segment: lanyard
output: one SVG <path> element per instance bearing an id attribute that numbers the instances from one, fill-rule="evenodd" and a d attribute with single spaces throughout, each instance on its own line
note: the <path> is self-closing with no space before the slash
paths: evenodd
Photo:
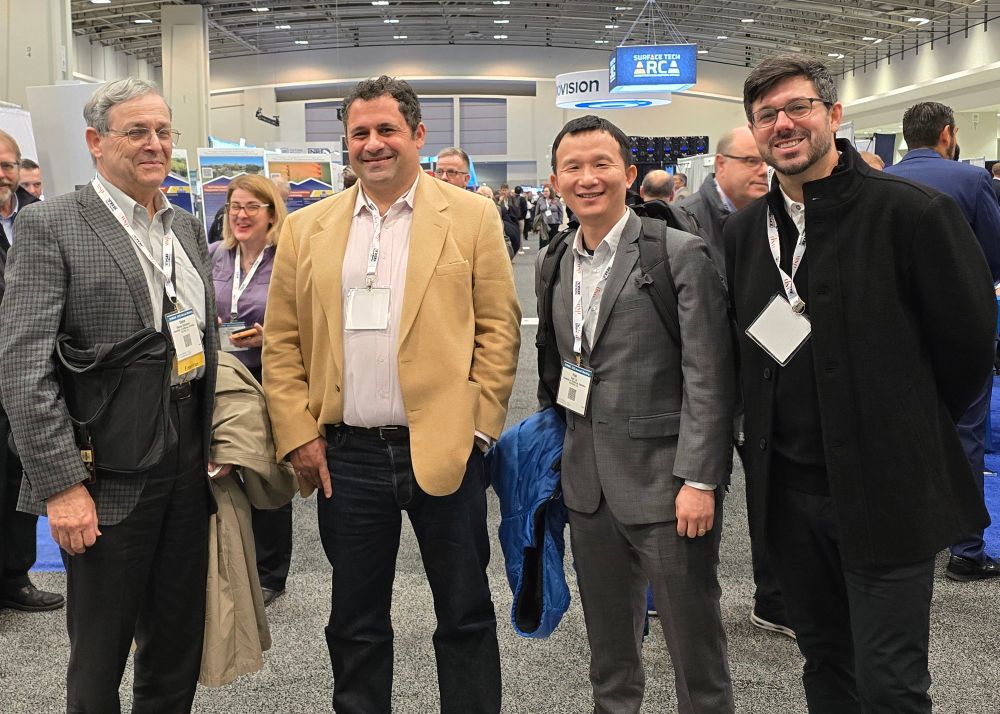
<path id="1" fill-rule="evenodd" d="M 238 245 L 236 252 L 234 263 L 234 271 L 231 304 L 231 320 L 235 321 L 238 313 L 237 308 L 239 299 L 246 289 L 262 262 L 266 247 L 260 252 L 245 278 L 241 282 L 241 249 Z"/>
<path id="2" fill-rule="evenodd" d="M 376 282 L 376 276 L 380 251 L 380 240 L 383 221 L 377 206 L 365 197 L 367 207 L 374 223 L 374 230 L 370 245 L 366 275 L 366 286 L 370 291 Z"/>
<path id="3" fill-rule="evenodd" d="M 805 228 L 803 227 L 799 235 L 792 257 L 791 272 L 791 277 L 781 268 L 781 250 L 780 241 L 776 219 L 769 208 L 767 214 L 767 236 L 771 252 L 780 275 L 785 293 L 792 310 L 797 313 L 804 313 L 805 303 L 797 292 L 794 283 L 794 277 L 803 258 L 806 248 Z"/>
<path id="4" fill-rule="evenodd" d="M 178 308 L 177 294 L 173 282 L 173 232 L 169 230 L 164 231 L 162 251 L 162 263 L 158 263 L 151 254 L 144 241 L 136 234 L 129 220 L 117 203 L 97 177 L 92 180 L 92 186 L 112 214 L 121 225 L 139 251 L 164 278 L 165 282 L 164 287 L 168 297 L 174 305 Z"/>
<path id="5" fill-rule="evenodd" d="M 573 350 L 579 365 L 582 353 L 582 341 L 584 325 L 595 305 L 599 306 L 602 292 L 613 265 L 616 255 L 612 255 L 603 273 L 597 283 L 590 301 L 585 312 L 583 302 L 582 273 L 583 275 L 582 257 L 578 253 L 574 257 L 574 271 L 573 294 L 574 307 L 573 314 L 573 329 L 574 345 Z"/>

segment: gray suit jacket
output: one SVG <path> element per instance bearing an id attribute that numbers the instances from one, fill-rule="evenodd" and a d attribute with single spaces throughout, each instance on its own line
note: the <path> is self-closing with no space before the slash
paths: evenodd
<path id="1" fill-rule="evenodd" d="M 23 511 L 45 514 L 45 499 L 87 478 L 56 377 L 54 349 L 57 333 L 70 334 L 74 343 L 84 347 L 119 341 L 145 327 L 160 328 L 161 317 L 152 313 L 145 275 L 127 234 L 103 204 L 89 184 L 78 191 L 27 207 L 17 217 L 17 238 L 8 258 L 5 293 L 0 312 L 0 398 L 7 411 L 25 472 L 18 507 Z M 178 210 L 171 228 L 188 256 L 200 273 L 206 290 L 206 348 L 204 454 L 208 454 L 219 336 L 215 327 L 214 289 L 204 230 L 194 216 Z M 133 510 L 145 482 L 144 474 L 100 478 L 90 488 L 101 525 L 115 525 Z"/>
<path id="2" fill-rule="evenodd" d="M 584 363 L 595 371 L 587 418 L 568 413 L 562 465 L 562 486 L 568 508 L 590 514 L 598 508 L 602 493 L 618 521 L 629 524 L 670 522 L 675 519 L 674 500 L 684 480 L 720 485 L 728 483 L 731 470 L 735 371 L 724 287 L 702 238 L 670 229 L 670 263 L 676 289 L 681 345 L 670 336 L 641 280 L 638 244 L 642 223 L 634 213 L 627 221 L 601 302 L 592 347 L 584 340 Z M 552 312 L 555 340 L 561 360 L 572 360 L 572 294 L 573 254 L 570 246 L 565 253 L 554 283 Z"/>

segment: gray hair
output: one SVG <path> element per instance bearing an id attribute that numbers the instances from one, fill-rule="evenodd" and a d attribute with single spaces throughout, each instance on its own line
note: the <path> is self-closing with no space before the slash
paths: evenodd
<path id="1" fill-rule="evenodd" d="M 163 98 L 161 91 L 154 83 L 135 77 L 129 77 L 104 84 L 97 89 L 84 106 L 83 115 L 87 126 L 93 128 L 101 135 L 108 134 L 109 128 L 108 116 L 111 108 L 118 104 L 149 94 L 154 94 Z M 168 104 L 167 108 L 172 119 L 172 112 Z"/>
<path id="2" fill-rule="evenodd" d="M 453 156 L 458 156 L 463 162 L 467 171 L 470 167 L 470 160 L 468 154 L 464 150 L 459 147 L 452 146 L 445 148 L 438 152 L 437 159 L 439 161 L 442 157 Z"/>

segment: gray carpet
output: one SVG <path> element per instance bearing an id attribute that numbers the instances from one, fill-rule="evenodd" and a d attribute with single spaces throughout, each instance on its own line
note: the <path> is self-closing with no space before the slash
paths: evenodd
<path id="1" fill-rule="evenodd" d="M 331 674 L 323 633 L 330 601 L 329 567 L 318 539 L 314 500 L 295 500 L 295 548 L 287 592 L 269 610 L 274 647 L 265 654 L 265 669 L 220 689 L 200 689 L 194 704 L 197 713 L 246 712 L 283 714 L 330 711 Z M 792 641 L 751 628 L 747 619 L 752 587 L 742 473 L 737 474 L 728 500 L 721 554 L 722 609 L 730 645 L 730 657 L 739 713 L 794 714 L 805 712 L 800 676 L 801 659 Z M 936 580 L 932 620 L 931 663 L 935 709 L 942 714 L 998 714 L 1000 681 L 1000 582 L 958 585 L 942 578 L 941 562 Z M 547 641 L 523 640 L 514 635 L 509 624 L 510 597 L 496 540 L 490 576 L 497 608 L 504 679 L 504 712 L 530 714 L 576 714 L 589 711 L 588 648 L 581 610 L 576 599 L 555 634 Z M 64 711 L 64 674 L 69 652 L 63 612 L 28 614 L 0 610 L 0 714 L 39 714 Z M 431 634 L 434 627 L 432 603 L 411 529 L 404 528 L 394 595 L 393 620 L 396 636 L 394 710 L 402 714 L 426 714 L 438 710 Z M 656 627 L 644 648 L 648 690 L 643 712 L 675 712 L 672 671 L 660 629 Z M 520 420 L 535 410 L 534 326 L 522 328 L 522 352 L 509 423 Z M 531 252 L 516 259 L 516 276 L 526 318 L 534 315 Z M 65 591 L 65 578 L 60 574 L 36 574 L 33 579 L 42 588 Z M 130 670 L 123 688 L 123 710 L 130 708 Z M 490 492 L 491 524 L 498 524 L 498 507 Z"/>

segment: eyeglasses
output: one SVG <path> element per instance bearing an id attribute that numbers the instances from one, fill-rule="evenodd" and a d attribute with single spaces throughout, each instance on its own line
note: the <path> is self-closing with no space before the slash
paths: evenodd
<path id="1" fill-rule="evenodd" d="M 141 147 L 146 145 L 149 139 L 151 132 L 161 144 L 171 144 L 176 143 L 181 134 L 178 130 L 166 129 L 162 129 L 156 130 L 143 127 L 135 127 L 127 130 L 119 130 L 109 129 L 107 133 L 122 137 L 126 137 L 131 145 L 135 147 Z"/>
<path id="2" fill-rule="evenodd" d="M 467 175 L 467 171 L 461 171 L 453 169 L 444 169 L 438 168 L 434 170 L 435 176 L 439 178 L 446 176 L 450 179 L 455 178 L 461 176 Z"/>
<path id="3" fill-rule="evenodd" d="M 784 112 L 789 119 L 803 119 L 812 113 L 814 103 L 819 102 L 829 108 L 833 104 L 820 98 L 798 98 L 790 101 L 781 108 L 766 107 L 753 113 L 750 118 L 753 125 L 757 128 L 768 128 L 776 123 L 779 112 Z"/>
<path id="4" fill-rule="evenodd" d="M 263 203 L 253 203 L 243 204 L 230 202 L 225 205 L 227 213 L 236 216 L 242 209 L 248 217 L 253 217 L 257 215 L 262 208 L 266 208 L 270 206 L 270 204 Z"/>
<path id="5" fill-rule="evenodd" d="M 15 162 L 0 162 L 0 169 L 7 173 L 12 173 L 19 169 L 19 163 Z"/>
<path id="6" fill-rule="evenodd" d="M 721 155 L 727 158 L 738 161 L 742 163 L 749 168 L 753 169 L 757 169 L 763 164 L 763 160 L 759 157 L 749 156 L 738 156 L 726 154 Z"/>

